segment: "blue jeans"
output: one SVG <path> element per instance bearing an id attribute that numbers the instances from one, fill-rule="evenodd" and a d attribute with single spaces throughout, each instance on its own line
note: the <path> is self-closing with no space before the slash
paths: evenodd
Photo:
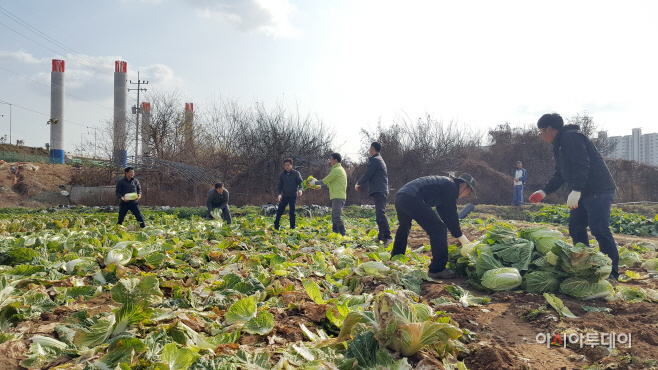
<path id="1" fill-rule="evenodd" d="M 137 220 L 140 224 L 140 227 L 144 228 L 145 226 L 144 220 L 137 202 L 121 202 L 119 206 L 118 223 L 120 225 L 122 224 L 126 215 L 128 211 L 131 211 Z"/>
<path id="2" fill-rule="evenodd" d="M 610 230 L 610 222 L 611 204 L 614 197 L 614 192 L 594 195 L 587 195 L 580 198 L 577 208 L 570 211 L 569 227 L 569 231 L 574 243 L 582 243 L 589 246 L 589 240 L 587 232 L 588 225 L 591 232 L 599 244 L 600 251 L 608 256 L 612 261 L 612 271 L 611 276 L 618 278 L 618 267 L 619 257 L 616 243 Z"/>
<path id="3" fill-rule="evenodd" d="M 514 185 L 513 200 L 514 205 L 521 205 L 523 202 L 523 197 L 524 185 Z"/>

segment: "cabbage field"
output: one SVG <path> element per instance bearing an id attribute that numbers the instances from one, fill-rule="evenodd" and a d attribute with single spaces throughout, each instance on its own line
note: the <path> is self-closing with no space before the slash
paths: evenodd
<path id="1" fill-rule="evenodd" d="M 390 258 L 390 248 L 376 242 L 377 229 L 371 209 L 346 218 L 347 236 L 332 233 L 330 216 L 297 217 L 297 229 L 273 231 L 273 217 L 255 212 L 235 212 L 232 225 L 184 213 L 145 211 L 147 227 L 141 230 L 131 215 L 122 227 L 116 225 L 117 214 L 90 209 L 15 211 L 0 214 L 0 369 L 255 369 L 658 369 L 658 259 L 656 251 L 658 221 L 617 210 L 611 225 L 620 248 L 620 283 L 610 283 L 611 260 L 596 249 L 570 243 L 560 207 L 548 207 L 532 215 L 537 223 L 499 219 L 475 213 L 461 222 L 464 232 L 473 243 L 461 247 L 450 237 L 449 267 L 458 273 L 458 279 L 434 281 L 425 274 L 431 257 L 427 236 L 417 225 L 411 232 L 407 254 Z M 394 213 L 388 214 L 393 232 L 398 227 Z"/>

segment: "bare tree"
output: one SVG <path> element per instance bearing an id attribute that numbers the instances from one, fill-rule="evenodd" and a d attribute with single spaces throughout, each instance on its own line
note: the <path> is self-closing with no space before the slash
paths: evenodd
<path id="1" fill-rule="evenodd" d="M 362 152 L 366 154 L 372 140 L 380 142 L 385 150 L 386 163 L 389 170 L 389 182 L 393 188 L 398 188 L 408 181 L 418 177 L 430 175 L 445 175 L 447 170 L 455 170 L 458 163 L 467 156 L 468 150 L 480 147 L 481 137 L 477 132 L 471 131 L 468 127 L 452 121 L 446 124 L 428 114 L 421 118 L 413 119 L 406 114 L 398 115 L 390 127 L 384 127 L 380 122 L 374 131 L 361 130 L 362 142 Z"/>
<path id="2" fill-rule="evenodd" d="M 612 141 L 608 139 L 607 133 L 601 130 L 600 126 L 594 122 L 593 117 L 589 116 L 585 110 L 582 115 L 578 114 L 566 121 L 570 124 L 579 125 L 582 133 L 590 139 L 598 150 L 602 156 L 606 156 L 614 151 L 616 144 Z"/>

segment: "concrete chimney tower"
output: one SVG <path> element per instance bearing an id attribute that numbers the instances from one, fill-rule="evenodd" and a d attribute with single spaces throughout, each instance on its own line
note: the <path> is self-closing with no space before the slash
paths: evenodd
<path id="1" fill-rule="evenodd" d="M 50 130 L 50 161 L 53 163 L 65 163 L 64 142 L 64 108 L 65 90 L 64 86 L 65 80 L 64 74 L 65 68 L 65 62 L 62 60 L 52 59 L 51 84 L 51 95 Z"/>
<path id="2" fill-rule="evenodd" d="M 151 155 L 149 146 L 150 138 L 150 131 L 149 131 L 151 116 L 151 106 L 149 102 L 142 102 L 142 128 L 141 132 L 142 140 L 142 151 L 141 156 L 147 156 Z"/>
<path id="3" fill-rule="evenodd" d="M 184 133 L 185 147 L 192 150 L 194 143 L 194 129 L 193 122 L 194 118 L 193 103 L 185 103 L 184 129 L 183 130 Z"/>
<path id="4" fill-rule="evenodd" d="M 126 124 L 127 116 L 126 112 L 127 96 L 127 62 L 123 61 L 115 61 L 114 86 L 114 130 L 113 159 L 114 165 L 118 167 L 127 167 L 126 132 Z"/>

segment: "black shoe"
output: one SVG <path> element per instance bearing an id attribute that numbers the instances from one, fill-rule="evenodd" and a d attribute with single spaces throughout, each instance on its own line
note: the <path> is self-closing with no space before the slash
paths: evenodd
<path id="1" fill-rule="evenodd" d="M 427 274 L 430 278 L 438 280 L 445 279 L 451 279 L 457 277 L 456 273 L 450 270 L 446 269 L 442 270 L 444 271 L 438 272 L 428 272 Z"/>
<path id="2" fill-rule="evenodd" d="M 616 287 L 618 283 L 618 278 L 612 277 L 614 276 L 609 276 L 607 279 L 608 282 L 614 287 Z"/>

